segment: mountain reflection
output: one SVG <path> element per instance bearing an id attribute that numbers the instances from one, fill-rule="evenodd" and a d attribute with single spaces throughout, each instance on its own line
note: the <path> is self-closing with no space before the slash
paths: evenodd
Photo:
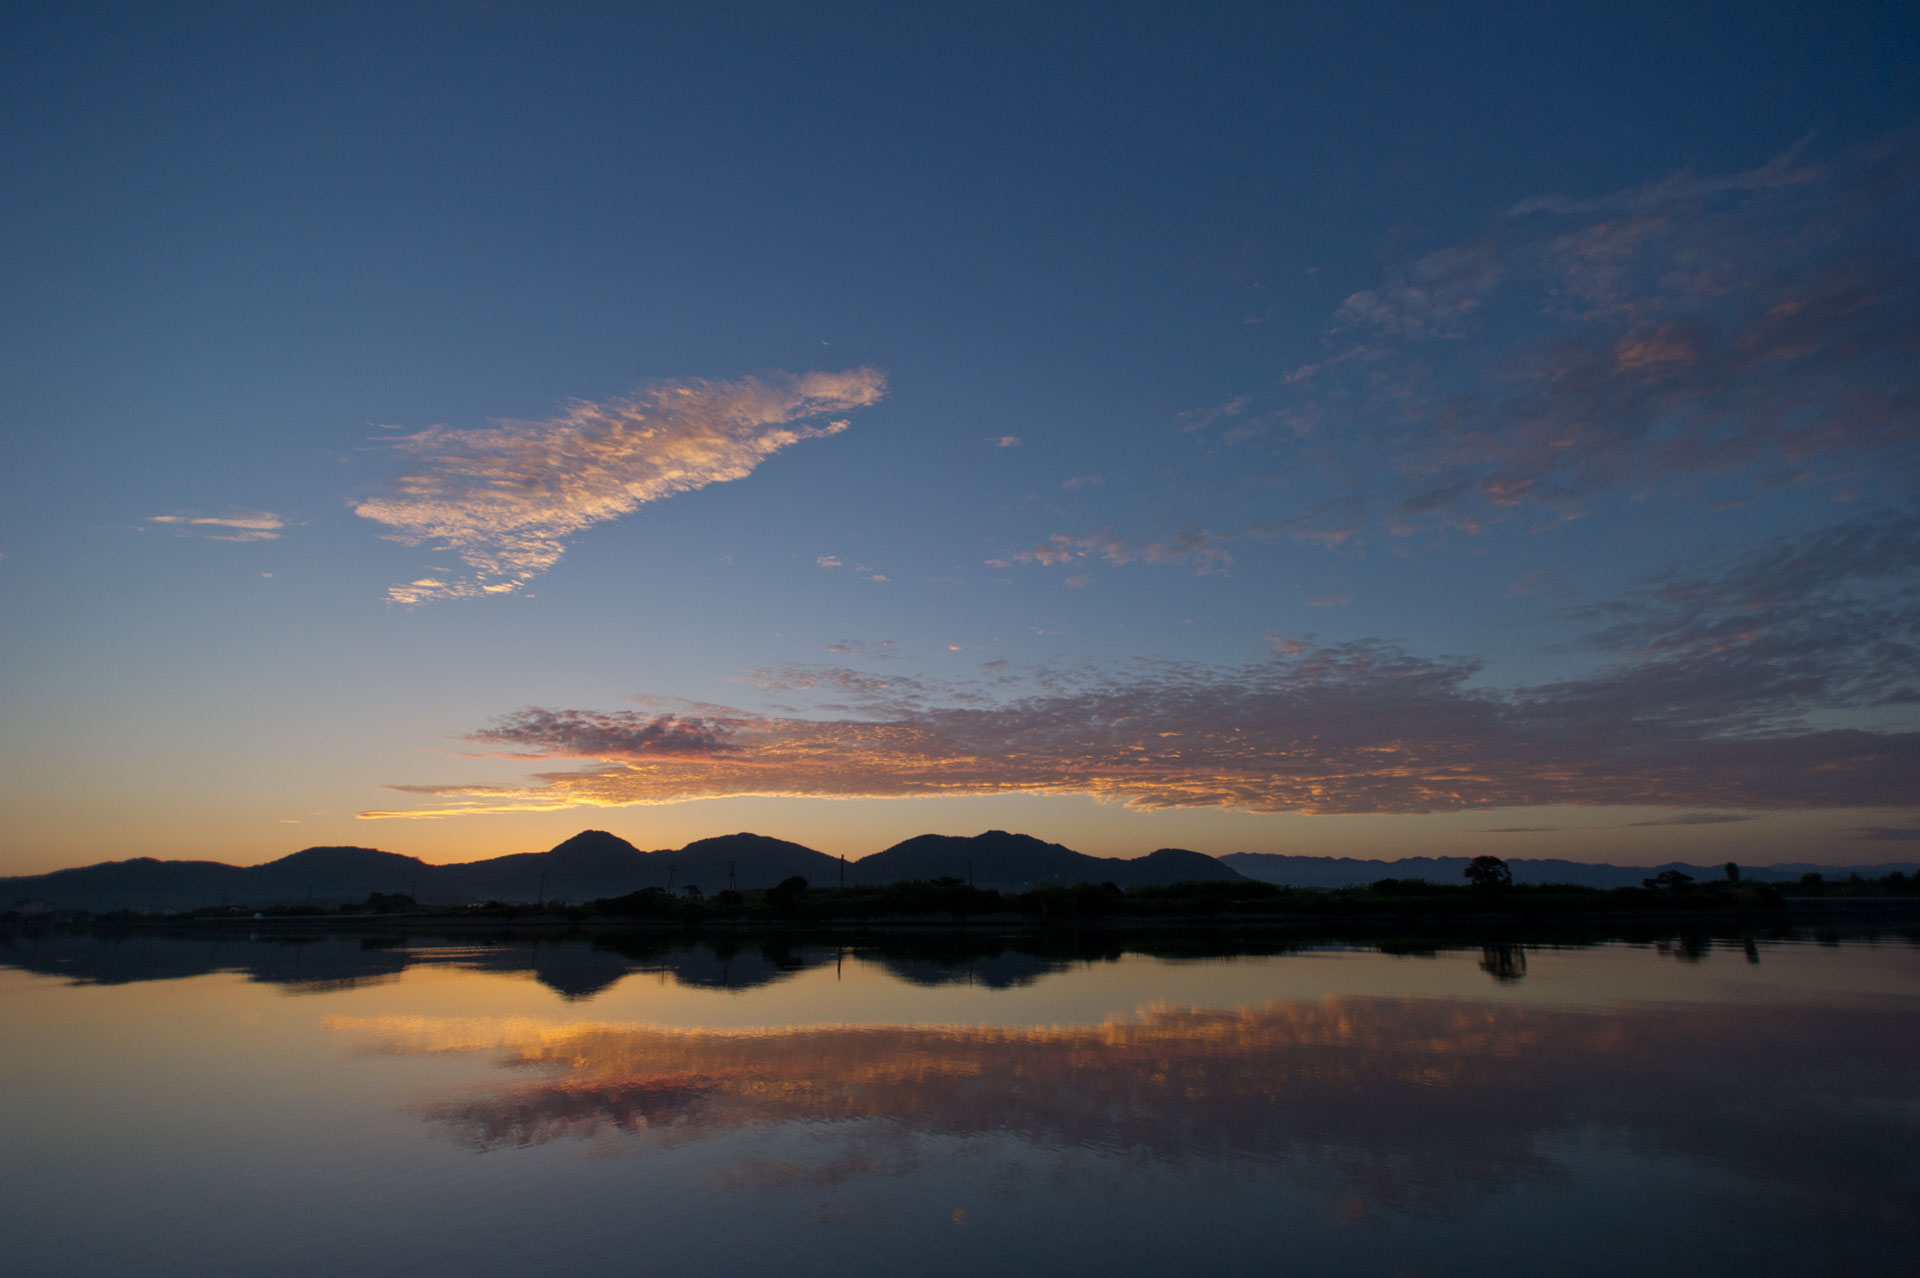
<path id="1" fill-rule="evenodd" d="M 1615 1008 L 1599 1012 L 1448 1000 L 1343 998 L 1220 1009 L 1149 1007 L 1132 1018 L 1089 1027 L 845 1026 L 749 1031 L 422 1018 L 336 1018 L 327 1024 L 364 1052 L 391 1055 L 488 1052 L 514 1079 L 428 1099 L 415 1113 L 480 1151 L 621 1133 L 675 1145 L 742 1128 L 809 1122 L 852 1139 L 878 1122 L 894 1139 L 1008 1137 L 1039 1147 L 1169 1161 L 1245 1159 L 1280 1166 L 1312 1185 L 1381 1205 L 1440 1205 L 1460 1183 L 1500 1184 L 1521 1176 L 1554 1176 L 1582 1139 L 1640 1152 L 1699 1157 L 1844 1216 L 1866 1212 L 1880 1228 L 1913 1229 L 1920 1174 L 1907 1152 L 1920 1132 L 1920 1034 L 1910 1016 L 1890 1012 L 1742 1007 Z M 887 1164 L 846 1157 L 834 1165 L 875 1173 Z"/>

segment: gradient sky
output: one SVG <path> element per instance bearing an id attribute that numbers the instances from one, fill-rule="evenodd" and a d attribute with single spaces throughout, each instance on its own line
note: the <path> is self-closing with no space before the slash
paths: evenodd
<path id="1" fill-rule="evenodd" d="M 593 826 L 652 849 L 746 828 L 857 857 L 915 833 L 1016 829 L 1106 856 L 1170 847 L 1382 857 L 1480 852 L 1621 862 L 1911 859 L 1920 823 L 1920 18 L 1911 4 L 1207 6 L 545 5 L 12 5 L 0 21 L 3 466 L 0 470 L 0 874 L 139 855 L 261 862 L 312 844 L 359 843 L 445 862 L 541 848 Z"/>

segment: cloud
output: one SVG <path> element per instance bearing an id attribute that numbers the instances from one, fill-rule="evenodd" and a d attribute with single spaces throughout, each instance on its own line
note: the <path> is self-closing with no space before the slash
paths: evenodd
<path id="1" fill-rule="evenodd" d="M 1078 1191 L 1119 1194 L 1232 1168 L 1275 1198 L 1341 1223 L 1408 1213 L 1457 1218 L 1506 1201 L 1511 1188 L 1579 1184 L 1594 1160 L 1629 1155 L 1708 1167 L 1757 1191 L 1786 1228 L 1891 1252 L 1910 1218 L 1915 1189 L 1908 1106 L 1851 1097 L 1908 1097 L 1920 1050 L 1912 1016 L 1904 1007 L 1702 1004 L 1676 1010 L 1639 1001 L 1575 1007 L 1508 999 L 1359 997 L 1334 994 L 1220 1007 L 1150 1005 L 1088 1025 L 848 1024 L 711 1028 L 560 1017 L 332 1016 L 321 1024 L 344 1053 L 421 1062 L 411 1115 L 467 1149 L 519 1151 L 558 1141 L 606 1152 L 618 1141 L 646 1150 L 712 1145 L 701 1160 L 724 1186 L 816 1193 L 824 1185 L 924 1174 L 927 1150 L 969 1169 L 977 1158 L 1013 1187 L 1064 1168 Z M 745 1132 L 793 1161 L 733 1160 Z M 836 961 L 879 966 L 888 958 L 854 946 Z M 458 1054 L 472 1061 L 426 1074 L 425 1063 Z M 773 966 L 749 949 L 738 964 Z M 1834 1100 L 1808 1105 L 1810 1089 Z"/>
<path id="2" fill-rule="evenodd" d="M 1853 828 L 1854 837 L 1864 840 L 1890 842 L 1920 842 L 1920 827 L 1897 827 L 1863 826 Z"/>
<path id="3" fill-rule="evenodd" d="M 1867 511 L 1852 519 L 1779 539 L 1685 572 L 1666 572 L 1616 600 L 1569 611 L 1566 616 L 1589 624 L 1588 644 L 1631 662 L 1632 678 L 1650 687 L 1674 674 L 1695 682 L 1693 689 L 1675 691 L 1676 705 L 1700 704 L 1709 695 L 1719 716 L 1742 731 L 1763 732 L 1772 724 L 1789 724 L 1813 708 L 1864 710 L 1920 703 L 1920 511 Z"/>
<path id="4" fill-rule="evenodd" d="M 388 597 L 403 604 L 514 592 L 561 558 L 567 539 L 592 525 L 618 518 L 651 501 L 746 476 L 771 454 L 802 440 L 824 437 L 845 429 L 847 421 L 818 418 L 877 403 L 885 393 L 885 377 L 875 369 L 858 368 L 840 372 L 660 384 L 625 399 L 604 402 L 574 401 L 555 417 L 536 421 L 502 421 L 482 430 L 435 427 L 393 440 L 394 449 L 412 461 L 412 468 L 394 481 L 392 494 L 362 501 L 354 513 L 387 526 L 390 540 L 453 551 L 470 571 L 460 577 L 430 576 L 390 587 Z"/>
<path id="5" fill-rule="evenodd" d="M 1331 330 L 1337 333 L 1364 325 L 1391 334 L 1420 338 L 1458 335 L 1460 319 L 1478 309 L 1483 298 L 1498 285 L 1506 270 L 1497 243 L 1485 237 L 1429 253 L 1408 266 L 1387 283 L 1349 295 L 1335 313 Z"/>
<path id="6" fill-rule="evenodd" d="M 1356 494 L 1321 501 L 1302 512 L 1282 519 L 1249 525 L 1244 531 L 1246 536 L 1266 540 L 1283 538 L 1331 549 L 1342 545 L 1364 529 L 1367 517 L 1365 501 Z"/>
<path id="7" fill-rule="evenodd" d="M 559 711 L 528 708 L 495 720 L 489 727 L 473 734 L 471 739 L 482 744 L 514 746 L 530 752 L 530 757 L 586 757 L 633 760 L 661 758 L 709 757 L 731 752 L 733 736 L 745 725 L 668 714 L 654 715 L 628 711 L 609 712 Z"/>
<path id="8" fill-rule="evenodd" d="M 1328 473 L 1407 533 L 1427 524 L 1474 533 L 1523 514 L 1536 527 L 1577 516 L 1607 495 L 1641 496 L 1668 485 L 1714 481 L 1758 491 L 1801 480 L 1880 484 L 1885 497 L 1920 480 L 1920 244 L 1910 230 L 1920 219 L 1920 130 L 1815 161 L 1796 148 L 1753 170 L 1728 175 L 1682 176 L 1590 198 L 1539 197 L 1497 216 L 1475 237 L 1425 255 L 1346 299 L 1333 315 L 1328 353 L 1286 374 L 1284 413 L 1346 443 Z"/>
<path id="9" fill-rule="evenodd" d="M 1338 594 L 1325 594 L 1307 601 L 1306 606 L 1315 608 L 1341 606 L 1352 602 L 1349 596 Z"/>
<path id="10" fill-rule="evenodd" d="M 869 565 L 856 563 L 851 566 L 854 574 L 864 579 L 884 584 L 890 580 L 886 574 L 875 572 Z M 820 568 L 835 569 L 847 566 L 846 562 L 838 555 L 819 555 L 815 561 Z"/>
<path id="11" fill-rule="evenodd" d="M 1920 768 L 1920 733 L 1790 726 L 1781 715 L 1719 707 L 1720 683 L 1682 667 L 1653 680 L 1630 668 L 1602 672 L 1584 681 L 1502 691 L 1476 687 L 1477 663 L 1426 658 L 1375 641 L 1324 646 L 1295 640 L 1236 668 L 1144 660 L 1119 669 L 1031 672 L 1026 695 L 997 696 L 998 689 L 910 687 L 823 673 L 818 681 L 845 698 L 831 717 L 754 713 L 663 734 L 650 717 L 529 709 L 476 735 L 476 741 L 513 747 L 509 757 L 581 761 L 578 771 L 543 774 L 515 800 L 443 804 L 439 813 L 659 803 L 728 796 L 902 797 L 935 795 L 1076 794 L 1147 810 L 1206 807 L 1305 813 L 1422 813 L 1554 804 L 1779 809 L 1884 806 L 1911 803 L 1911 778 Z M 690 749 L 658 749 L 658 737 L 685 738 Z"/>
<path id="12" fill-rule="evenodd" d="M 897 642 L 893 640 L 872 641 L 852 640 L 842 640 L 826 646 L 828 651 L 838 654 L 874 659 L 890 658 L 896 656 Z"/>
<path id="13" fill-rule="evenodd" d="M 147 517 L 147 522 L 167 526 L 183 535 L 195 535 L 210 540 L 230 542 L 251 542 L 277 539 L 286 525 L 280 517 L 269 512 L 239 512 L 223 516 L 204 516 L 182 513 Z"/>
<path id="14" fill-rule="evenodd" d="M 1095 475 L 1087 475 L 1085 476 L 1074 476 L 1062 482 L 1061 487 L 1069 491 L 1078 491 L 1089 487 L 1102 485 L 1105 481 L 1104 477 Z"/>
<path id="15" fill-rule="evenodd" d="M 1047 541 L 1010 554 L 1004 559 L 987 561 L 991 567 L 1019 563 L 1047 566 L 1072 565 L 1094 557 L 1116 566 L 1139 562 L 1157 565 L 1188 566 L 1201 575 L 1223 572 L 1235 562 L 1226 545 L 1235 539 L 1233 535 L 1213 532 L 1201 527 L 1189 527 L 1163 541 L 1140 544 L 1115 535 L 1106 527 L 1087 534 L 1055 534 Z"/>
<path id="16" fill-rule="evenodd" d="M 1630 827 L 1699 826 L 1756 821 L 1760 818 L 1752 815 L 1723 813 L 1687 813 L 1669 817 L 1628 823 Z"/>
<path id="17" fill-rule="evenodd" d="M 1200 410 L 1187 410 L 1178 414 L 1181 432 L 1192 433 L 1205 429 L 1220 420 L 1239 416 L 1252 404 L 1251 396 L 1240 395 L 1214 407 Z"/>
<path id="18" fill-rule="evenodd" d="M 1023 442 L 1020 437 L 1012 435 L 1004 435 L 990 439 L 990 443 L 999 448 L 1012 448 L 1020 446 Z"/>
<path id="19" fill-rule="evenodd" d="M 459 796 L 439 807 L 382 816 L 671 802 L 725 796 L 905 797 L 923 795 L 1080 794 L 1145 810 L 1202 807 L 1305 813 L 1424 813 L 1556 804 L 1676 808 L 1676 816 L 1635 824 L 1688 826 L 1751 819 L 1737 814 L 1780 810 L 1910 806 L 1920 763 L 1920 732 L 1882 726 L 1920 701 L 1920 514 L 1868 510 L 1848 521 L 1653 579 L 1615 601 L 1565 614 L 1590 626 L 1586 642 L 1604 663 L 1580 677 L 1504 688 L 1484 685 L 1480 663 L 1463 657 L 1426 657 L 1377 639 L 1325 645 L 1312 637 L 1274 636 L 1265 656 L 1227 667 L 1147 658 L 1118 666 L 998 667 L 984 684 L 880 677 L 831 666 L 748 672 L 742 681 L 767 691 L 829 697 L 810 712 L 697 706 L 645 713 L 528 708 L 496 721 L 472 739 L 512 758 L 578 762 L 577 771 L 542 774 L 516 794 Z"/>
<path id="20" fill-rule="evenodd" d="M 1518 834 L 1555 833 L 1559 832 L 1559 827 L 1539 827 L 1524 826 L 1520 827 L 1499 827 L 1474 830 L 1473 833 L 1490 834 Z"/>

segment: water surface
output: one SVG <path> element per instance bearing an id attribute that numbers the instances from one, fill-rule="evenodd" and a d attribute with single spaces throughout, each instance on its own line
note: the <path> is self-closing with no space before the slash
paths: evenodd
<path id="1" fill-rule="evenodd" d="M 1498 1265 L 1568 1273 L 1905 1273 L 1920 1234 L 1920 949 L 1905 937 L 1542 944 L 1271 945 L 1254 954 L 1203 941 L 1176 958 L 1105 943 L 677 944 L 643 938 L 502 943 L 398 937 L 288 940 L 53 933 L 0 940 L 0 1149 L 6 1150 L 0 1233 L 20 1273 L 521 1272 L 587 1264 L 638 1273 L 738 1273 L 757 1266 L 800 1274 L 1251 1271 L 1467 1274 Z"/>

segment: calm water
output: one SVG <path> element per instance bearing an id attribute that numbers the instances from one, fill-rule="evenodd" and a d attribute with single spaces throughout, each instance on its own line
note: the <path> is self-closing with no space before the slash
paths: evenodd
<path id="1" fill-rule="evenodd" d="M 0 938 L 0 1261 L 10 1273 L 530 1273 L 580 1266 L 636 1274 L 1371 1273 L 1909 1273 L 1920 1241 L 1920 949 L 1910 938 L 1461 948 L 1395 955 L 1358 945 L 1190 957 L 1010 945 L 693 947 L 332 938 L 307 942 L 54 936 Z"/>

